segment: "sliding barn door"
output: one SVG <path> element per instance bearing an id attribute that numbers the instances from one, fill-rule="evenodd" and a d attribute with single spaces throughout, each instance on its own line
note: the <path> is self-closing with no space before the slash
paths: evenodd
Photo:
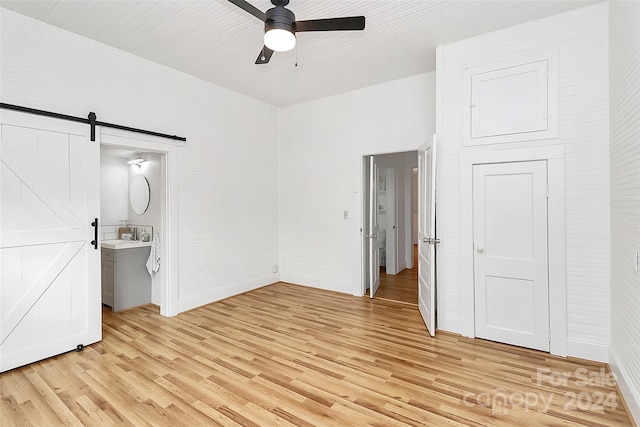
<path id="1" fill-rule="evenodd" d="M 81 124 L 10 111 L 1 111 L 0 174 L 0 280 L 0 372 L 75 349 L 79 345 L 91 344 L 101 339 L 100 252 L 91 242 L 96 238 L 93 223 L 99 215 L 99 143 L 88 140 L 89 125 Z"/>

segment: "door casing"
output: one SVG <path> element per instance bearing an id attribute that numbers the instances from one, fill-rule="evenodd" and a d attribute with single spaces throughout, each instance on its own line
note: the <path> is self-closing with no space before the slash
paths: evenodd
<path id="1" fill-rule="evenodd" d="M 366 219 L 365 200 L 363 193 L 363 179 L 364 169 L 363 165 L 364 157 L 371 155 L 379 155 L 413 151 L 417 151 L 424 142 L 426 137 L 418 137 L 405 139 L 382 141 L 374 143 L 358 145 L 353 147 L 352 152 L 352 212 L 349 216 L 353 219 L 351 227 L 352 257 L 352 294 L 356 296 L 363 296 L 366 292 L 366 287 L 364 269 L 364 253 L 366 249 L 363 242 L 363 224 Z M 438 265 L 442 260 L 438 260 Z M 437 269 L 441 269 L 440 264 Z"/>
<path id="2" fill-rule="evenodd" d="M 460 159 L 460 251 L 461 315 L 460 334 L 469 337 L 475 337 L 475 324 L 473 224 L 473 165 L 546 160 L 548 167 L 548 182 L 549 188 L 548 215 L 549 300 L 550 354 L 567 356 L 566 271 L 565 237 L 564 146 L 553 146 L 485 151 L 462 151 Z"/>

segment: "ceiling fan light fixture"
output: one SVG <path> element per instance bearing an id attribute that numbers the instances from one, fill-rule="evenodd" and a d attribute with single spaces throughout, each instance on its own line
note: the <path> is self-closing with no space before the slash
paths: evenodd
<path id="1" fill-rule="evenodd" d="M 296 47 L 296 33 L 301 32 L 328 31 L 342 31 L 365 30 L 365 16 L 357 16 L 320 19 L 297 21 L 293 12 L 285 7 L 289 4 L 289 0 L 270 0 L 274 7 L 263 12 L 245 0 L 227 0 L 257 18 L 264 23 L 264 46 L 254 64 L 267 64 L 275 51 L 288 51 Z"/>
<path id="2" fill-rule="evenodd" d="M 277 28 L 273 28 L 266 31 L 264 35 L 264 45 L 270 49 L 274 51 L 279 51 L 281 52 L 288 51 L 294 48 L 296 43 L 296 38 L 294 33 L 286 29 Z"/>

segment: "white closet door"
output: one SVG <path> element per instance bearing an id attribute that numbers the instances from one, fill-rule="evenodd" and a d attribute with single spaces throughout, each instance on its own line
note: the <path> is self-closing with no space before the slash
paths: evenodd
<path id="1" fill-rule="evenodd" d="M 535 161 L 478 165 L 473 166 L 474 265 L 475 277 L 475 314 L 476 336 L 496 341 L 540 350 L 549 351 L 549 322 L 547 236 L 547 176 L 546 161 Z"/>
<path id="2" fill-rule="evenodd" d="M 91 242 L 94 238 L 94 228 L 91 224 L 99 215 L 99 143 L 89 141 L 89 125 L 2 110 L 0 154 L 0 260 L 1 264 L 0 301 L 0 372 L 74 349 L 79 345 L 91 344 L 101 339 L 100 267 L 100 252 Z"/>

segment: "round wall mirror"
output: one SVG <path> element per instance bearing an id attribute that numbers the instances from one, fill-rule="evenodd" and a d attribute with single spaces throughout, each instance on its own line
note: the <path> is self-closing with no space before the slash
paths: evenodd
<path id="1" fill-rule="evenodd" d="M 135 213 L 140 215 L 146 212 L 148 208 L 150 200 L 150 189 L 148 181 L 144 175 L 136 175 L 133 179 L 130 186 L 130 201 L 132 209 Z"/>

